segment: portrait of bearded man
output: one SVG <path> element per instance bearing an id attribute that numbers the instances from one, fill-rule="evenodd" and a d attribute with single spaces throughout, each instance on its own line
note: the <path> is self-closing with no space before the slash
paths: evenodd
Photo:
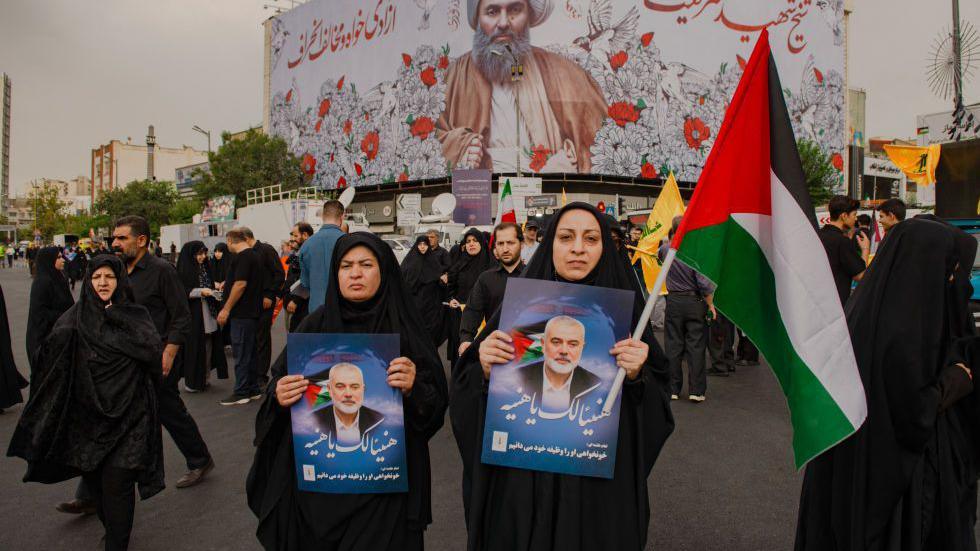
<path id="1" fill-rule="evenodd" d="M 607 105 L 599 85 L 577 64 L 559 55 L 530 45 L 529 29 L 545 22 L 553 10 L 552 0 L 467 0 L 468 23 L 474 30 L 473 49 L 453 61 L 446 74 L 446 106 L 436 125 L 436 134 L 442 145 L 444 157 L 455 166 L 466 168 L 491 168 L 498 172 L 514 172 L 517 153 L 518 118 L 515 107 L 515 97 L 520 96 L 520 149 L 546 148 L 550 157 L 539 172 L 589 172 L 591 168 L 590 146 L 607 113 Z M 517 82 L 511 82 L 512 52 L 523 66 L 523 78 Z M 522 157 L 522 166 L 526 167 L 527 159 Z"/>

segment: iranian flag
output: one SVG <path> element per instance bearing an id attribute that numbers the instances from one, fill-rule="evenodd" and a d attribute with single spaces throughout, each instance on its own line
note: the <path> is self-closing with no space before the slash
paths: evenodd
<path id="1" fill-rule="evenodd" d="M 713 303 L 749 337 L 770 364 L 789 403 L 795 460 L 797 468 L 855 432 L 866 419 L 867 406 L 846 323 L 825 252 L 818 237 L 815 218 L 774 60 L 771 54 L 767 31 L 763 31 L 742 77 L 672 245 L 677 257 L 718 284 Z"/>
<path id="2" fill-rule="evenodd" d="M 503 185 L 500 185 L 497 217 L 495 222 L 495 226 L 505 222 L 509 222 L 516 223 L 516 215 L 512 193 L 509 179 L 505 179 Z"/>

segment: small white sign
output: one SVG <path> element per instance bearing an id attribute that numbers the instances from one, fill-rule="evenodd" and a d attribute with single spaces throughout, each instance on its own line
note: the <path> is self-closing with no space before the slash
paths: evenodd
<path id="1" fill-rule="evenodd" d="M 506 452 L 507 448 L 508 433 L 501 431 L 494 431 L 492 443 L 492 450 L 498 452 Z"/>
<path id="2" fill-rule="evenodd" d="M 303 477 L 305 481 L 312 482 L 316 480 L 315 470 L 313 465 L 305 464 L 303 466 Z"/>

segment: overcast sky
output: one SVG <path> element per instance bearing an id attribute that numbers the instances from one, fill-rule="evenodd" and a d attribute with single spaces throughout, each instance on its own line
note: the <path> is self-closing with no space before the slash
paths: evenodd
<path id="1" fill-rule="evenodd" d="M 144 143 L 147 125 L 154 124 L 159 145 L 206 147 L 206 138 L 190 129 L 195 124 L 212 131 L 213 147 L 217 147 L 221 130 L 237 131 L 262 122 L 262 21 L 270 15 L 262 0 L 4 0 L 0 16 L 0 69 L 13 79 L 11 166 L 11 194 L 21 192 L 29 180 L 36 177 L 68 178 L 90 173 L 90 149 L 115 138 Z M 945 110 L 949 104 L 931 94 L 924 75 L 932 39 L 952 21 L 949 0 L 854 0 L 850 45 L 850 85 L 868 91 L 867 136 L 909 136 L 915 133 L 915 115 Z M 961 2 L 961 17 L 980 27 L 980 1 L 968 0 Z M 967 103 L 980 102 L 980 78 L 975 78 L 966 88 Z"/>

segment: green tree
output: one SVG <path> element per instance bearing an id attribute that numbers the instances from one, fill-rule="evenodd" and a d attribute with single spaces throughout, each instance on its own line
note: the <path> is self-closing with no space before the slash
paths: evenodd
<path id="1" fill-rule="evenodd" d="M 82 237 L 88 237 L 90 229 L 98 230 L 100 228 L 108 228 L 111 224 L 111 218 L 105 214 L 81 214 L 67 217 L 65 224 L 65 231 Z"/>
<path id="2" fill-rule="evenodd" d="M 798 141 L 797 145 L 801 160 L 805 179 L 812 202 L 814 206 L 825 205 L 834 194 L 834 186 L 838 183 L 839 173 L 832 163 L 830 157 L 821 150 L 818 144 L 806 139 Z"/>
<path id="3" fill-rule="evenodd" d="M 124 187 L 105 192 L 93 206 L 93 214 L 107 216 L 110 220 L 129 215 L 138 215 L 147 219 L 154 234 L 159 233 L 159 226 L 169 224 L 170 213 L 172 208 L 178 200 L 178 195 L 174 183 L 169 181 L 158 181 L 144 180 L 131 182 Z"/>
<path id="4" fill-rule="evenodd" d="M 194 215 L 201 213 L 201 201 L 194 198 L 181 198 L 176 201 L 170 209 L 169 214 L 169 224 L 183 224 L 192 223 Z"/>
<path id="5" fill-rule="evenodd" d="M 284 190 L 297 188 L 303 183 L 303 174 L 300 160 L 288 150 L 286 142 L 281 137 L 272 137 L 251 129 L 242 139 L 231 140 L 228 132 L 221 134 L 224 142 L 217 151 L 209 155 L 210 171 L 201 175 L 201 180 L 195 187 L 196 195 L 203 200 L 217 196 L 235 194 L 238 205 L 246 205 L 246 190 L 281 184 Z"/>
<path id="6" fill-rule="evenodd" d="M 69 204 L 60 199 L 57 185 L 49 182 L 42 185 L 32 186 L 31 190 L 28 195 L 34 210 L 36 228 L 40 230 L 44 237 L 49 240 L 56 234 L 64 232 L 65 224 L 67 217 L 62 210 Z"/>

